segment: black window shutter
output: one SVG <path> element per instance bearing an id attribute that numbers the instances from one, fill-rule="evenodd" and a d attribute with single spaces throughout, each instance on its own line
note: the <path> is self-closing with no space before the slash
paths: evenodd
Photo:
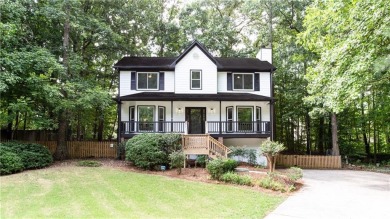
<path id="1" fill-rule="evenodd" d="M 160 72 L 159 75 L 159 90 L 164 90 L 164 72 Z"/>
<path id="2" fill-rule="evenodd" d="M 136 77 L 136 72 L 131 72 L 131 90 L 136 90 L 136 80 L 137 82 Z"/>
<path id="3" fill-rule="evenodd" d="M 232 74 L 233 73 L 229 72 L 227 74 L 227 90 L 232 90 Z"/>
<path id="4" fill-rule="evenodd" d="M 254 76 L 254 91 L 260 91 L 260 75 L 259 73 L 255 73 Z"/>

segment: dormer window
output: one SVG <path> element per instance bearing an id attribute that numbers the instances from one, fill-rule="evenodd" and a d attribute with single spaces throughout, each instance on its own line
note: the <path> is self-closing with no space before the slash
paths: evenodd
<path id="1" fill-rule="evenodd" d="M 200 90 L 203 88 L 201 87 L 202 81 L 202 73 L 201 75 L 202 71 L 200 70 L 193 70 L 189 71 L 192 73 L 190 73 L 191 81 L 190 88 L 193 90 Z"/>
<path id="2" fill-rule="evenodd" d="M 254 81 L 253 78 L 254 78 L 252 73 L 233 73 L 233 89 L 236 90 L 253 90 Z"/>
<path id="3" fill-rule="evenodd" d="M 138 72 L 137 77 L 138 81 L 137 82 L 137 90 L 158 90 L 159 73 L 155 72 Z"/>

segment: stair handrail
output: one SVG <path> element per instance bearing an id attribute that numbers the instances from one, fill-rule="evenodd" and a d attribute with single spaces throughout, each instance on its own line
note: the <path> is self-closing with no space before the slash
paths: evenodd
<path id="1" fill-rule="evenodd" d="M 209 150 L 216 154 L 217 154 L 221 157 L 223 157 L 227 158 L 227 155 L 233 151 L 222 143 L 215 139 L 209 135 L 208 138 L 208 142 Z M 221 149 L 219 150 L 224 152 L 222 153 L 216 150 L 219 149 Z M 215 145 L 215 148 L 211 146 L 214 145 Z"/>

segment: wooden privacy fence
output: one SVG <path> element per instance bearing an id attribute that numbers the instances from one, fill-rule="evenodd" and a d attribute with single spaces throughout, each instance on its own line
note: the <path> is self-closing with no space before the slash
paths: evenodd
<path id="1" fill-rule="evenodd" d="M 312 168 L 316 169 L 316 168 L 320 169 L 324 168 L 335 169 L 340 169 L 341 167 L 341 156 L 326 156 L 304 155 L 279 155 L 277 158 L 276 164 L 278 165 L 285 166 L 295 166 L 303 168 Z"/>
<path id="2" fill-rule="evenodd" d="M 76 158 L 117 158 L 117 142 L 113 141 L 100 141 L 102 142 L 94 141 L 67 141 L 67 148 L 69 155 L 71 159 Z M 55 151 L 57 146 L 57 141 L 36 141 L 32 142 L 28 141 L 31 143 L 36 143 L 41 144 L 47 147 L 53 155 Z"/>

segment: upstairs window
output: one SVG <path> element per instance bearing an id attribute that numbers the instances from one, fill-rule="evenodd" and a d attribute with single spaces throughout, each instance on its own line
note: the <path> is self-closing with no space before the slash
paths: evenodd
<path id="1" fill-rule="evenodd" d="M 234 90 L 253 90 L 253 83 L 254 85 L 253 78 L 253 74 L 249 73 L 233 73 L 233 86 Z"/>
<path id="2" fill-rule="evenodd" d="M 137 89 L 140 90 L 158 90 L 159 73 L 149 73 L 139 72 L 137 75 L 137 80 L 138 78 L 137 85 Z"/>
<path id="3" fill-rule="evenodd" d="M 202 74 L 201 70 L 191 70 L 191 83 L 190 88 L 193 89 L 200 89 L 198 90 L 202 89 L 201 86 L 202 82 L 201 81 Z"/>

